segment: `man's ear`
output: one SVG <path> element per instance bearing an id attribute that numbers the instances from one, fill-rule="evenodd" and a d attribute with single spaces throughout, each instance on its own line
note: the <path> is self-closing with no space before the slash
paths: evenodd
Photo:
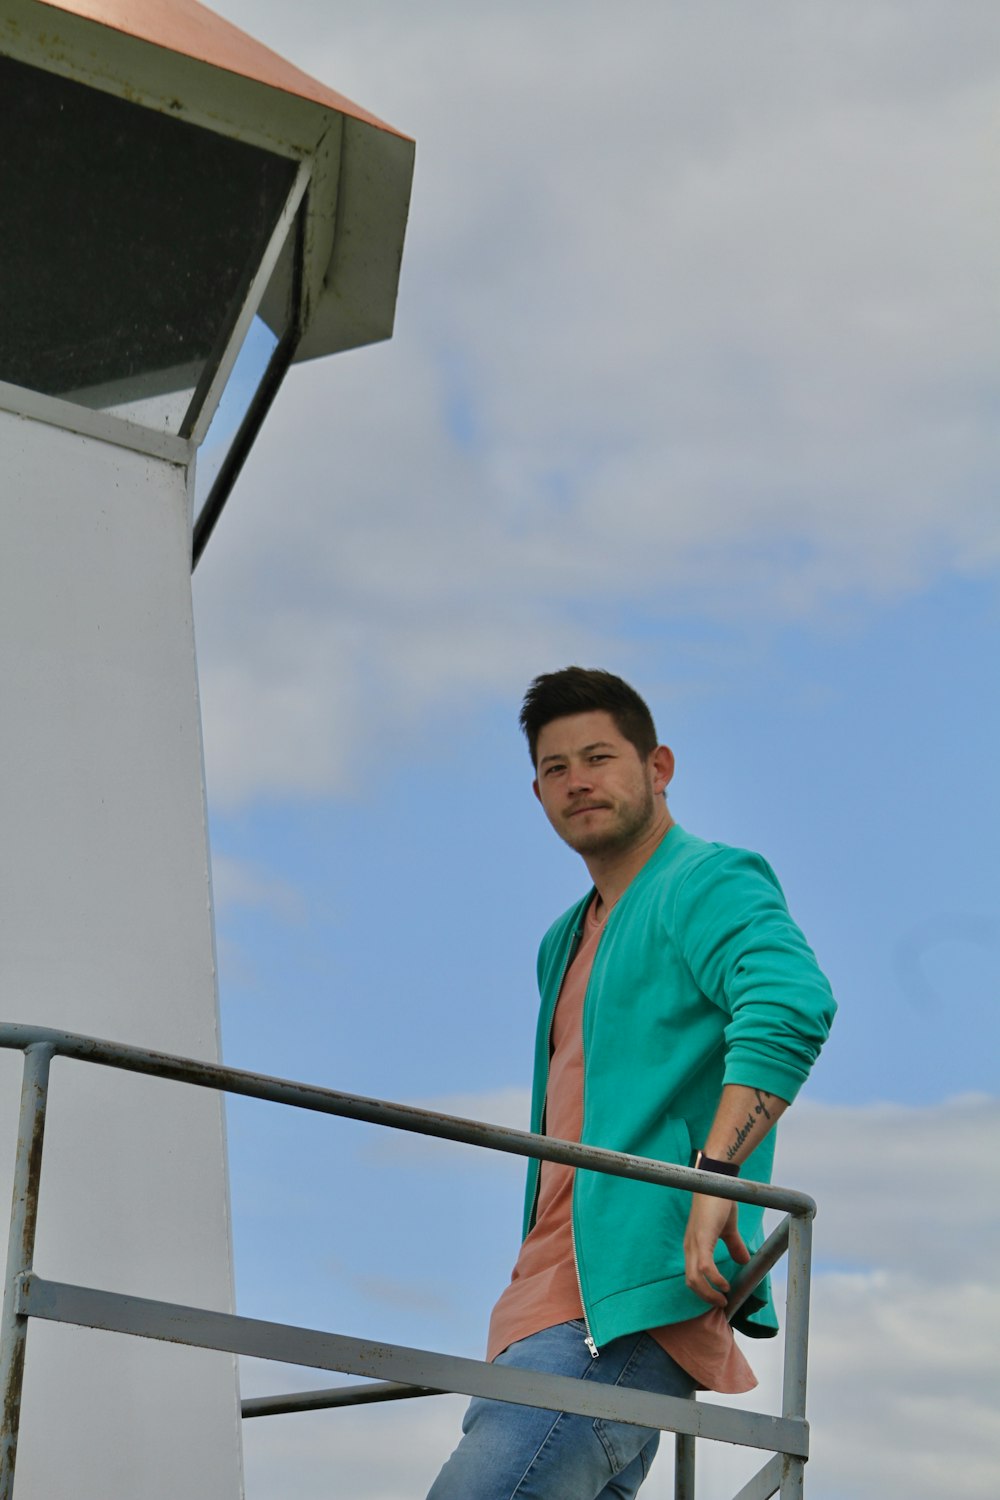
<path id="1" fill-rule="evenodd" d="M 670 748 L 664 745 L 660 745 L 654 751 L 651 758 L 651 762 L 654 778 L 653 788 L 656 796 L 665 791 L 673 776 L 675 767 L 674 755 Z"/>
<path id="2" fill-rule="evenodd" d="M 532 789 L 537 800 L 541 801 L 538 779 L 536 777 L 532 783 Z"/>

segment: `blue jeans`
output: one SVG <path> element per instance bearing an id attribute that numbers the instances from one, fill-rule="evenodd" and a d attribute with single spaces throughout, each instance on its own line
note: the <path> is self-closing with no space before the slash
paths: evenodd
<path id="1" fill-rule="evenodd" d="M 632 1500 L 647 1474 L 659 1442 L 659 1431 L 627 1424 L 474 1397 L 464 1419 L 462 1439 L 432 1487 L 426 1500 Z M 510 1346 L 494 1363 L 690 1398 L 695 1382 L 646 1333 L 628 1335 L 606 1344 L 594 1360 L 584 1342 L 585 1329 L 581 1320 L 554 1326 Z"/>

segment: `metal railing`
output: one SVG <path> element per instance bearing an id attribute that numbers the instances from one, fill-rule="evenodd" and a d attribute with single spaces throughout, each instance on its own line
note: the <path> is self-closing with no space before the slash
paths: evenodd
<path id="1" fill-rule="evenodd" d="M 0 1330 L 0 1395 L 3 1401 L 0 1458 L 0 1500 L 12 1500 L 28 1322 L 38 1318 L 365 1377 L 371 1383 L 244 1401 L 244 1418 L 454 1392 L 631 1423 L 676 1433 L 675 1500 L 695 1500 L 695 1439 L 712 1439 L 768 1452 L 773 1455 L 733 1500 L 801 1500 L 809 1437 L 805 1413 L 811 1235 L 815 1203 L 805 1194 L 425 1110 L 47 1028 L 1 1024 L 0 1047 L 24 1051 L 24 1062 L 8 1253 Z M 789 1255 L 781 1416 L 486 1364 L 480 1361 L 46 1280 L 34 1273 L 33 1263 L 50 1065 L 55 1055 L 585 1169 L 777 1209 L 786 1215 L 733 1284 L 726 1310 L 731 1317 L 785 1252 Z"/>

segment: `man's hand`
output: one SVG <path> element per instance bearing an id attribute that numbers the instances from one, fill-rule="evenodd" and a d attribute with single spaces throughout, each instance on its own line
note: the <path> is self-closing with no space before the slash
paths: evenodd
<path id="1" fill-rule="evenodd" d="M 737 1264 L 746 1264 L 750 1259 L 750 1254 L 737 1228 L 737 1204 L 729 1200 L 694 1193 L 684 1241 L 686 1285 L 696 1294 L 715 1306 L 724 1307 L 730 1285 L 715 1263 L 714 1253 L 720 1238 Z"/>

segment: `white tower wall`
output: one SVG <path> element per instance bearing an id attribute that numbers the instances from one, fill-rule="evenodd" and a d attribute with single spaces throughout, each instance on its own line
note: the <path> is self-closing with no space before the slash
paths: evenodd
<path id="1" fill-rule="evenodd" d="M 189 480 L 178 466 L 0 410 L 0 1013 L 7 1020 L 52 1026 L 213 1060 L 220 1054 L 200 721 L 191 610 Z M 215 1093 L 58 1059 L 54 1060 L 35 1268 L 43 1276 L 228 1311 L 232 1309 L 232 1273 L 222 1105 Z M 34 1321 L 29 1325 L 16 1500 L 228 1500 L 241 1494 L 238 1390 L 231 1356 Z M 9 1205 L 21 1054 L 0 1052 L 0 1202 Z"/>

